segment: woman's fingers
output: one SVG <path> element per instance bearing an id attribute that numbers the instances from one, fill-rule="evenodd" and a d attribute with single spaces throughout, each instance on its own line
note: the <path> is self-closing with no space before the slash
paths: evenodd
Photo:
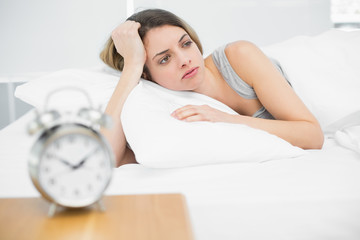
<path id="1" fill-rule="evenodd" d="M 234 115 L 229 114 L 216 109 L 211 107 L 207 105 L 187 105 L 185 106 L 180 108 L 174 111 L 171 115 L 172 116 L 177 119 L 180 120 L 192 122 L 197 121 L 223 122 L 232 122 Z"/>
<path id="2" fill-rule="evenodd" d="M 133 21 L 126 21 L 115 28 L 112 32 L 111 36 L 113 40 L 115 47 L 117 51 L 127 62 L 139 64 L 144 64 L 146 59 L 146 54 L 144 46 L 142 41 L 137 30 L 141 27 L 140 23 Z"/>
<path id="3" fill-rule="evenodd" d="M 172 116 L 180 120 L 193 121 L 212 121 L 208 118 L 207 117 L 206 110 L 208 110 L 208 106 L 206 105 L 199 106 L 191 105 L 187 105 L 183 107 L 178 109 L 172 113 Z"/>

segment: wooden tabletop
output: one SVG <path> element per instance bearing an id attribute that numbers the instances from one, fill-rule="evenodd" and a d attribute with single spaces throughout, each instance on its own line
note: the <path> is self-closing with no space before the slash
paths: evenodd
<path id="1" fill-rule="evenodd" d="M 106 210 L 102 212 L 98 209 L 92 206 L 84 209 L 59 209 L 52 218 L 47 215 L 50 204 L 42 198 L 24 198 L 0 199 L 0 239 L 12 240 L 13 239 L 34 239 L 39 240 L 43 239 L 50 240 L 61 239 L 92 240 L 98 239 L 105 240 L 109 239 L 126 240 L 193 240 L 193 236 L 185 198 L 179 194 L 150 194 L 148 195 L 135 195 L 105 196 L 102 200 Z"/>

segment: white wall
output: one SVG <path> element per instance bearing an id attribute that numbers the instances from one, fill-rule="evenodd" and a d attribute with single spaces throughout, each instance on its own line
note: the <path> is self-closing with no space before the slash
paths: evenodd
<path id="1" fill-rule="evenodd" d="M 171 11 L 181 17 L 191 25 L 198 34 L 203 45 L 205 53 L 209 53 L 217 47 L 227 42 L 242 39 L 251 41 L 261 46 L 270 44 L 287 39 L 300 34 L 313 35 L 328 29 L 332 26 L 330 18 L 330 0 L 180 0 L 135 0 L 135 9 L 140 9 L 150 7 L 160 7 Z"/>
<path id="2" fill-rule="evenodd" d="M 0 0 L 0 75 L 6 75 L 10 74 L 43 71 L 51 71 L 64 68 L 73 67 L 85 67 L 95 65 L 101 63 L 98 57 L 100 50 L 112 29 L 118 24 L 124 20 L 126 16 L 126 0 L 90 0 Z"/>
<path id="3" fill-rule="evenodd" d="M 127 3 L 133 1 L 135 9 L 143 7 L 159 7 L 172 11 L 187 21 L 197 31 L 203 44 L 205 53 L 210 53 L 214 48 L 227 42 L 242 39 L 250 40 L 261 46 L 280 41 L 299 34 L 317 34 L 331 27 L 330 16 L 330 0 L 0 0 L 0 76 L 12 74 L 42 71 L 50 71 L 72 67 L 86 67 L 100 64 L 99 53 L 111 31 L 115 26 L 126 19 Z"/>

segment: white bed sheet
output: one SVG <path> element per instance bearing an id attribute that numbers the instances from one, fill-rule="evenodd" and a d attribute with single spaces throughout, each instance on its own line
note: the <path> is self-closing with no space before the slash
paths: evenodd
<path id="1" fill-rule="evenodd" d="M 339 146 L 331 139 L 326 139 L 323 150 L 314 150 L 302 157 L 257 163 L 241 163 L 210 165 L 194 167 L 171 169 L 149 169 L 137 164 L 126 165 L 114 170 L 114 175 L 111 183 L 106 192 L 107 195 L 124 194 L 165 193 L 181 193 L 185 195 L 189 210 L 196 240 L 239 239 L 312 239 L 316 240 L 329 239 L 356 240 L 360 238 L 360 155 L 354 152 Z M 32 117 L 31 111 L 0 132 L 0 197 L 27 197 L 40 196 L 32 184 L 27 171 L 27 154 L 34 139 L 26 135 L 26 125 Z"/>

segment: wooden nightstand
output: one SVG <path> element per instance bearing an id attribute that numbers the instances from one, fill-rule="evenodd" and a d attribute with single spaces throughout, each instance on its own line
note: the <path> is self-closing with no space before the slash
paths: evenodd
<path id="1" fill-rule="evenodd" d="M 192 240 L 193 236 L 185 199 L 181 194 L 154 194 L 152 195 L 134 195 L 106 196 L 102 199 L 107 211 L 102 212 L 95 208 L 80 209 L 72 210 L 59 210 L 52 219 L 47 216 L 47 212 L 50 204 L 41 198 L 26 198 L 0 199 L 0 239 L 8 240 L 15 239 L 43 239 L 50 240 L 60 239 L 69 240 L 73 239 L 80 240 L 89 240 L 98 239 L 105 240 L 110 239 L 123 240 Z"/>

